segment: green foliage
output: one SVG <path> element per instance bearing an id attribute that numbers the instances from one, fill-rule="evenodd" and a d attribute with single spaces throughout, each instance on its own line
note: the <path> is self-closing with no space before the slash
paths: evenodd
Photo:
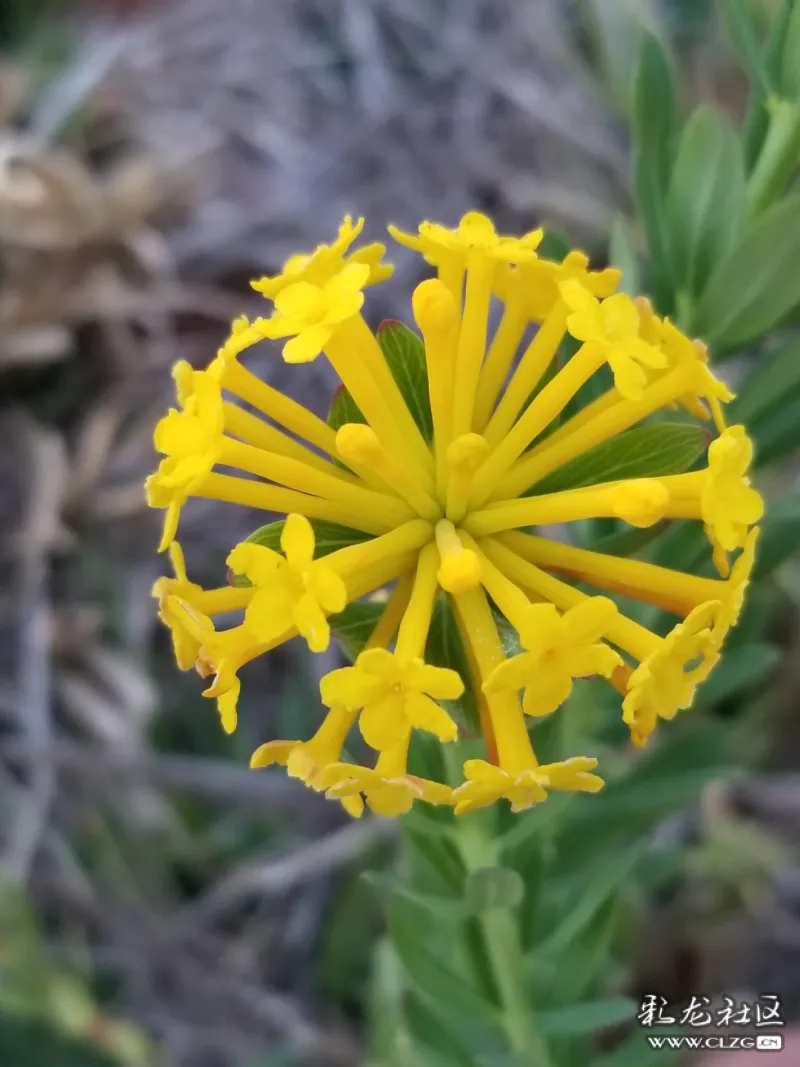
<path id="1" fill-rule="evenodd" d="M 800 278 L 796 266 L 800 251 L 800 197 L 792 197 L 774 206 L 747 230 L 743 237 L 717 265 L 702 293 L 692 319 L 692 328 L 712 345 L 724 350 L 735 349 L 760 338 L 779 325 L 800 303 Z"/>
<path id="2" fill-rule="evenodd" d="M 596 484 L 600 482 L 634 478 L 658 477 L 685 472 L 705 451 L 709 442 L 709 433 L 700 426 L 689 423 L 672 423 L 664 422 L 635 427 L 598 445 L 547 476 L 530 489 L 526 495 L 537 495 Z"/>
<path id="3" fill-rule="evenodd" d="M 672 170 L 666 204 L 667 245 L 666 252 L 676 290 L 694 295 L 701 292 L 717 261 L 727 253 L 738 238 L 746 213 L 746 183 L 743 157 L 738 137 L 731 123 L 715 109 L 705 106 L 697 109 L 687 122 L 679 139 L 677 156 Z"/>

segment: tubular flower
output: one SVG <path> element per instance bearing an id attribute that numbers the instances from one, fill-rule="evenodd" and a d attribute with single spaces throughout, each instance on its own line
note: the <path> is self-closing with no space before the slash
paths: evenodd
<path id="1" fill-rule="evenodd" d="M 161 549 L 169 548 L 174 573 L 153 586 L 160 616 L 171 632 L 178 665 L 211 679 L 204 695 L 216 700 L 225 730 L 234 729 L 242 665 L 299 635 L 314 653 L 326 650 L 332 634 L 358 641 L 355 662 L 323 676 L 319 690 L 327 711 L 312 738 L 267 740 L 252 756 L 254 769 L 275 764 L 357 816 L 367 807 L 381 815 L 401 815 L 417 801 L 451 806 L 460 814 L 504 799 L 516 811 L 544 801 L 551 789 L 591 793 L 603 787 L 591 755 L 539 765 L 528 731 L 528 719 L 556 713 L 582 678 L 600 676 L 622 694 L 622 716 L 636 745 L 644 744 L 658 723 L 685 708 L 719 659 L 724 638 L 739 617 L 753 564 L 762 501 L 747 479 L 752 447 L 742 426 L 726 427 L 722 407 L 732 396 L 708 367 L 706 350 L 643 302 L 615 293 L 618 271 L 590 271 L 587 257 L 573 251 L 560 264 L 537 257 L 540 230 L 518 238 L 499 235 L 488 218 L 470 212 L 454 230 L 424 222 L 415 236 L 390 231 L 436 269 L 413 293 L 412 312 L 421 337 L 404 330 L 402 346 L 391 346 L 391 328 L 374 334 L 363 317 L 364 289 L 389 275 L 382 244 L 353 248 L 364 222 L 345 219 L 334 242 L 288 260 L 281 274 L 252 283 L 275 307 L 271 317 L 238 319 L 206 371 L 178 363 L 174 374 L 179 404 L 155 427 L 155 446 L 165 457 L 147 484 L 149 503 L 167 511 Z M 677 403 L 716 427 L 704 470 L 615 480 L 613 475 L 553 491 L 550 474 Z M 542 537 L 548 527 L 598 518 L 644 528 L 666 518 L 696 521 L 705 530 L 722 578 L 711 579 Z M 208 590 L 189 580 L 176 536 L 181 509 L 195 497 L 277 513 L 282 517 L 234 547 L 228 558 L 230 585 Z M 327 422 L 274 389 L 244 366 L 241 355 L 260 341 L 278 339 L 288 364 L 325 356 L 342 382 Z M 415 774 L 416 735 L 444 745 L 480 729 L 486 757 L 466 760 L 462 781 L 435 781 Z M 675 617 L 664 637 L 633 621 L 613 597 L 635 598 Z M 561 416 L 581 388 L 608 366 L 615 386 L 564 421 Z M 459 671 L 442 663 L 435 629 L 450 618 L 463 646 Z M 355 731 L 373 755 L 356 764 L 345 749 Z M 489 330 L 492 299 L 504 305 L 497 327 Z M 474 695 L 478 722 L 461 699 L 468 685 Z M 522 652 L 508 654 L 508 627 L 516 632 Z M 568 334 L 580 344 L 573 356 L 562 358 Z M 397 362 L 400 347 L 423 375 Z"/>

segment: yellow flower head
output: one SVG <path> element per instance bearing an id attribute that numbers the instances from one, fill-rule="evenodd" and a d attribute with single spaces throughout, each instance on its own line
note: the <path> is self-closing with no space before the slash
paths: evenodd
<path id="1" fill-rule="evenodd" d="M 708 677 L 719 658 L 719 646 L 712 627 L 720 607 L 719 602 L 709 602 L 693 610 L 682 624 L 677 625 L 652 654 L 637 667 L 630 678 L 627 695 L 623 702 L 623 719 L 630 726 L 633 742 L 640 745 L 645 742 L 655 727 L 658 718 L 672 719 L 678 711 L 690 707 L 697 686 Z"/>
<path id="2" fill-rule="evenodd" d="M 742 425 L 727 428 L 708 448 L 708 476 L 701 495 L 701 508 L 703 520 L 713 545 L 718 567 L 724 574 L 727 569 L 727 553 L 743 547 L 750 527 L 763 517 L 764 505 L 761 496 L 750 484 L 747 474 L 752 458 L 753 447 Z"/>
<path id="3" fill-rule="evenodd" d="M 272 338 L 292 337 L 283 347 L 283 358 L 288 363 L 303 363 L 313 361 L 325 347 L 339 326 L 359 312 L 364 302 L 363 289 L 368 281 L 370 270 L 368 264 L 351 262 L 320 284 L 300 280 L 283 288 L 275 296 L 275 313 L 268 322 L 269 334 Z"/>
<path id="4" fill-rule="evenodd" d="M 463 814 L 491 804 L 500 799 L 505 799 L 510 802 L 512 811 L 518 812 L 545 800 L 549 789 L 597 793 L 605 784 L 600 777 L 590 773 L 597 765 L 596 758 L 576 757 L 560 763 L 545 765 L 522 771 L 516 775 L 512 775 L 489 763 L 477 759 L 469 760 L 464 764 L 465 782 L 454 791 L 455 814 Z"/>
<path id="5" fill-rule="evenodd" d="M 560 284 L 562 298 L 572 312 L 567 319 L 567 326 L 571 335 L 586 344 L 594 345 L 602 352 L 612 371 L 616 388 L 622 397 L 632 400 L 640 399 L 647 381 L 646 368 L 659 369 L 667 365 L 666 356 L 658 349 L 642 340 L 639 334 L 639 316 L 636 306 L 629 296 L 620 292 L 599 302 L 578 280 L 570 279 Z"/>
<path id="6" fill-rule="evenodd" d="M 374 648 L 360 654 L 354 666 L 338 669 L 326 675 L 321 684 L 322 702 L 330 707 L 337 705 L 356 711 L 360 710 L 359 724 L 362 735 L 369 745 L 380 752 L 399 742 L 410 726 L 429 732 L 444 742 L 456 740 L 457 726 L 437 700 L 455 700 L 463 694 L 464 683 L 455 671 L 426 664 L 419 658 L 402 661 L 386 649 Z"/>
<path id="7" fill-rule="evenodd" d="M 343 611 L 347 601 L 345 585 L 341 576 L 323 562 L 314 560 L 315 542 L 313 528 L 304 516 L 293 514 L 287 518 L 281 537 L 283 556 L 263 545 L 247 541 L 237 545 L 229 555 L 227 562 L 234 574 L 246 577 L 256 589 L 245 611 L 244 624 L 258 643 L 268 643 L 294 627 L 307 641 L 310 649 L 315 652 L 326 651 L 331 634 L 326 615 Z"/>
<path id="8" fill-rule="evenodd" d="M 389 232 L 399 243 L 420 253 L 427 262 L 437 266 L 446 261 L 467 261 L 470 256 L 482 256 L 501 263 L 517 263 L 530 262 L 535 259 L 535 251 L 544 236 L 541 229 L 531 231 L 520 238 L 499 235 L 490 219 L 478 212 L 469 212 L 463 216 L 456 228 L 452 230 L 436 223 L 425 221 L 419 225 L 419 236 L 407 235 L 394 226 L 389 226 Z"/>
<path id="9" fill-rule="evenodd" d="M 502 689 L 519 690 L 524 688 L 523 709 L 528 716 L 541 716 L 551 714 L 569 697 L 573 687 L 573 679 L 598 675 L 609 677 L 617 666 L 623 664 L 620 656 L 600 640 L 618 611 L 614 602 L 604 596 L 587 599 L 561 615 L 553 604 L 535 604 L 526 609 L 519 631 L 520 641 L 526 651 L 501 663 L 483 685 L 485 693 Z"/>
<path id="10" fill-rule="evenodd" d="M 174 575 L 155 584 L 159 614 L 171 632 L 178 664 L 211 679 L 204 696 L 216 700 L 224 729 L 235 729 L 241 667 L 298 635 L 320 653 L 337 633 L 352 640 L 363 603 L 382 605 L 370 634 L 361 634 L 354 665 L 335 668 L 322 678 L 319 691 L 328 710 L 311 738 L 269 739 L 253 755 L 254 768 L 277 764 L 310 788 L 340 802 L 350 814 L 402 815 L 416 802 L 453 806 L 458 814 L 502 800 L 517 810 L 545 801 L 550 789 L 592 793 L 603 785 L 591 755 L 540 765 L 528 731 L 529 717 L 572 713 L 563 705 L 585 677 L 599 677 L 622 693 L 622 714 L 636 744 L 643 744 L 658 723 L 690 705 L 696 686 L 713 670 L 728 630 L 737 622 L 753 563 L 761 501 L 747 479 L 752 447 L 742 426 L 726 428 L 723 406 L 732 395 L 710 372 L 705 347 L 656 314 L 648 302 L 615 293 L 619 271 L 590 271 L 587 256 L 573 251 L 561 263 L 537 259 L 540 230 L 518 238 L 500 235 L 486 216 L 469 212 L 454 230 L 427 221 L 414 236 L 391 232 L 437 269 L 415 289 L 410 306 L 421 337 L 394 323 L 374 333 L 363 315 L 364 289 L 387 276 L 382 244 L 351 250 L 363 223 L 346 218 L 334 243 L 288 260 L 281 274 L 253 284 L 275 306 L 271 317 L 237 320 L 206 371 L 175 366 L 178 406 L 160 421 L 153 437 L 164 458 L 146 485 L 150 504 L 167 512 L 161 548 L 169 546 Z M 580 458 L 677 404 L 710 424 L 707 468 L 665 475 L 603 476 L 570 480 Z M 231 582 L 209 590 L 189 580 L 175 535 L 180 509 L 197 497 L 274 513 L 282 518 L 230 551 Z M 706 533 L 722 578 L 712 579 L 582 547 L 576 543 L 588 519 L 646 528 L 663 519 L 694 522 Z M 240 357 L 251 345 L 278 338 L 289 364 L 326 357 L 342 387 L 328 422 L 257 377 Z M 419 732 L 429 746 L 480 732 L 484 757 L 465 761 L 463 782 L 430 780 L 415 773 Z M 652 631 L 624 612 L 628 597 L 656 606 L 675 617 L 667 636 Z M 459 670 L 437 664 L 447 642 L 434 638 L 437 618 L 460 637 Z M 349 735 L 358 729 L 370 751 L 361 765 L 346 755 Z M 602 393 L 574 414 L 572 401 L 590 383 Z M 495 329 L 490 311 L 495 298 L 504 304 Z M 475 701 L 461 701 L 468 686 Z"/>
<path id="11" fill-rule="evenodd" d="M 173 542 L 169 547 L 169 556 L 175 577 L 161 577 L 153 584 L 152 595 L 157 598 L 159 605 L 159 617 L 171 632 L 176 663 L 181 671 L 187 671 L 194 667 L 201 646 L 194 633 L 186 627 L 184 612 L 172 610 L 176 601 L 185 601 L 203 596 L 203 591 L 200 586 L 188 580 L 183 552 L 178 542 Z"/>
<path id="12" fill-rule="evenodd" d="M 364 219 L 360 218 L 354 223 L 350 216 L 346 216 L 340 226 L 336 240 L 330 245 L 320 245 L 313 253 L 292 255 L 284 264 L 281 274 L 271 277 L 265 276 L 250 283 L 252 288 L 272 301 L 283 289 L 302 281 L 317 286 L 322 286 L 337 274 L 343 266 L 352 263 L 363 264 L 370 268 L 365 285 L 375 284 L 389 278 L 393 272 L 393 266 L 381 262 L 386 250 L 384 244 L 376 243 L 365 246 L 346 256 L 353 242 L 363 230 Z"/>

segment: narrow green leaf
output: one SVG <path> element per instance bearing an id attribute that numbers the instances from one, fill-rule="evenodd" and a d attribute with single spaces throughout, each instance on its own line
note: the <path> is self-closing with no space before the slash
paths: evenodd
<path id="1" fill-rule="evenodd" d="M 534 950 L 541 956 L 556 955 L 572 942 L 593 919 L 596 914 L 630 875 L 646 853 L 648 844 L 637 844 L 626 852 L 603 860 L 591 869 L 591 878 L 587 878 L 586 888 L 581 890 L 569 904 L 564 900 L 563 918 L 541 943 Z"/>
<path id="2" fill-rule="evenodd" d="M 662 422 L 635 427 L 599 445 L 548 475 L 534 486 L 526 495 L 539 495 L 611 481 L 632 478 L 659 477 L 685 472 L 708 447 L 709 435 L 705 429 L 690 423 L 672 423 Z"/>
<path id="3" fill-rule="evenodd" d="M 335 430 L 348 423 L 366 423 L 366 420 L 350 394 L 343 385 L 340 385 L 335 392 L 332 400 L 327 419 L 328 424 Z"/>
<path id="4" fill-rule="evenodd" d="M 753 578 L 758 581 L 767 577 L 786 560 L 795 554 L 800 543 L 800 497 L 795 496 L 769 505 L 761 526 Z"/>
<path id="5" fill-rule="evenodd" d="M 796 392 L 791 394 L 786 403 L 766 416 L 754 422 L 749 428 L 755 443 L 755 461 L 760 468 L 788 454 L 795 452 L 800 444 L 800 393 Z"/>
<path id="6" fill-rule="evenodd" d="M 779 77 L 779 85 L 782 95 L 788 98 L 797 100 L 800 96 L 800 5 L 787 0 L 777 19 L 778 26 L 783 29 L 783 45 L 780 56 Z"/>
<path id="7" fill-rule="evenodd" d="M 455 1067 L 478 1067 L 479 1061 L 474 1057 L 473 1052 L 464 1040 L 463 1025 L 457 1029 L 446 1024 L 450 1021 L 446 1020 L 422 999 L 410 992 L 405 999 L 404 1012 L 409 1028 L 415 1039 L 428 1050 L 432 1050 L 446 1057 L 443 1063 L 451 1064 Z M 427 1066 L 430 1061 L 430 1056 L 426 1054 L 424 1062 Z"/>
<path id="8" fill-rule="evenodd" d="M 593 541 L 589 547 L 600 553 L 628 557 L 633 556 L 662 536 L 669 526 L 669 520 L 665 520 L 647 528 L 624 528 L 617 533 L 611 534 Z"/>
<path id="9" fill-rule="evenodd" d="M 561 262 L 573 248 L 573 244 L 563 232 L 553 227 L 547 226 L 537 251 L 539 257 Z"/>
<path id="10" fill-rule="evenodd" d="M 377 338 L 393 376 L 407 406 L 426 441 L 431 442 L 433 435 L 433 427 L 428 386 L 427 366 L 423 341 L 403 323 L 387 319 L 378 327 Z"/>
<path id="11" fill-rule="evenodd" d="M 371 540 L 371 536 L 363 532 L 319 519 L 310 520 L 315 536 L 315 547 L 314 558 L 320 558 L 340 549 Z M 257 529 L 246 538 L 247 542 L 252 542 L 264 546 L 281 553 L 280 540 L 286 520 L 278 520 Z"/>
<path id="12" fill-rule="evenodd" d="M 464 695 L 456 701 L 440 701 L 443 707 L 468 730 L 473 732 L 478 730 L 479 718 L 474 694 L 469 684 L 470 672 L 467 659 L 455 619 L 447 598 L 441 594 L 436 602 L 426 647 L 425 661 L 435 666 L 447 667 L 457 672 L 466 683 Z"/>
<path id="13" fill-rule="evenodd" d="M 549 1037 L 571 1037 L 593 1033 L 610 1027 L 632 1018 L 636 1014 L 637 1003 L 628 997 L 611 997 L 537 1013 L 537 1026 L 542 1033 Z"/>
<path id="14" fill-rule="evenodd" d="M 763 416 L 771 416 L 774 409 L 783 408 L 795 392 L 800 391 L 800 341 L 794 339 L 769 355 L 761 356 L 739 388 L 737 397 L 728 408 L 730 423 L 743 423 L 751 427 Z M 800 443 L 800 431 L 798 431 L 798 443 Z"/>
<path id="15" fill-rule="evenodd" d="M 756 30 L 750 3 L 746 0 L 722 0 L 718 5 L 726 30 L 745 71 L 764 93 L 768 94 L 772 89 L 765 61 L 764 51 Z"/>
<path id="16" fill-rule="evenodd" d="M 683 1061 L 683 1052 L 669 1049 L 655 1050 L 650 1047 L 642 1030 L 637 1027 L 631 1035 L 610 1052 L 604 1053 L 591 1060 L 589 1067 L 675 1067 Z"/>
<path id="17" fill-rule="evenodd" d="M 348 605 L 343 612 L 330 616 L 329 621 L 333 633 L 347 655 L 352 661 L 358 656 L 372 632 L 384 608 L 384 603 L 370 601 L 355 601 Z"/>
<path id="18" fill-rule="evenodd" d="M 448 895 L 423 892 L 409 886 L 404 879 L 384 872 L 367 871 L 361 877 L 375 889 L 385 902 L 394 897 L 404 901 L 409 905 L 428 913 L 436 922 L 444 922 L 454 925 L 468 917 L 470 909 L 465 901 Z"/>
<path id="19" fill-rule="evenodd" d="M 746 210 L 746 184 L 744 162 L 738 137 L 731 123 L 716 109 L 701 105 L 692 115 L 683 130 L 668 192 L 666 212 L 669 256 L 676 287 L 693 295 L 701 291 L 715 264 L 735 243 L 740 234 Z"/>
<path id="20" fill-rule="evenodd" d="M 609 259 L 611 264 L 623 272 L 619 290 L 635 296 L 642 291 L 641 280 L 641 271 L 636 252 L 630 234 L 630 227 L 626 219 L 620 215 L 616 215 L 612 224 L 609 245 Z"/>
<path id="21" fill-rule="evenodd" d="M 800 272 L 796 269 L 800 253 L 800 196 L 791 196 L 765 212 L 726 257 L 717 265 L 696 307 L 692 325 L 693 331 L 721 350 L 730 350 L 763 336 L 784 319 L 800 302 Z"/>
<path id="22" fill-rule="evenodd" d="M 648 239 L 656 278 L 666 272 L 666 233 L 665 200 L 669 181 L 676 122 L 676 101 L 672 65 L 660 41 L 654 35 L 644 32 L 642 36 L 633 87 L 632 105 L 634 185 L 638 207 Z"/>
<path id="23" fill-rule="evenodd" d="M 464 894 L 467 907 L 475 912 L 481 912 L 518 906 L 525 897 L 525 885 L 519 874 L 513 870 L 501 867 L 487 867 L 470 872 L 465 882 Z"/>
<path id="24" fill-rule="evenodd" d="M 758 642 L 739 647 L 723 658 L 708 680 L 699 688 L 694 705 L 695 708 L 709 708 L 729 698 L 750 692 L 761 684 L 766 682 L 780 659 L 780 651 L 774 646 L 764 642 Z"/>

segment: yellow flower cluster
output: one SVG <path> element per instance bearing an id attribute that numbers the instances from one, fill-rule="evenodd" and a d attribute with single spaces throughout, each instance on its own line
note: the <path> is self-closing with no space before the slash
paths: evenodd
<path id="1" fill-rule="evenodd" d="M 597 791 L 603 783 L 590 756 L 540 766 L 529 738 L 526 718 L 550 715 L 569 697 L 576 679 L 601 675 L 622 693 L 622 714 L 636 745 L 644 744 L 658 722 L 691 705 L 695 688 L 715 667 L 725 635 L 738 617 L 751 568 L 762 501 L 747 479 L 752 447 L 742 426 L 726 427 L 722 405 L 732 396 L 709 370 L 704 347 L 655 314 L 647 302 L 616 293 L 618 271 L 592 271 L 580 252 L 555 263 L 537 256 L 540 230 L 515 238 L 498 235 L 489 219 L 470 212 L 455 230 L 424 222 L 415 236 L 390 231 L 437 270 L 413 292 L 413 314 L 424 344 L 433 432 L 429 442 L 410 412 L 377 339 L 362 316 L 363 289 L 390 276 L 382 244 L 350 251 L 364 223 L 346 218 L 334 243 L 288 261 L 281 274 L 252 283 L 275 306 L 271 317 L 239 321 L 207 370 L 175 367 L 178 403 L 155 428 L 155 446 L 165 457 L 147 483 L 149 503 L 167 510 L 161 549 L 169 548 L 175 576 L 156 582 L 161 617 L 172 633 L 178 665 L 209 677 L 225 730 L 235 729 L 240 667 L 298 634 L 317 653 L 329 646 L 332 616 L 379 589 L 388 590 L 384 611 L 357 661 L 322 678 L 321 697 L 329 712 L 310 741 L 269 741 L 253 754 L 254 768 L 276 763 L 358 816 L 366 804 L 380 815 L 402 814 L 418 799 L 465 812 L 505 797 L 516 811 L 545 799 L 549 790 Z M 526 495 L 543 478 L 658 411 L 676 405 L 713 422 L 716 432 L 702 470 L 665 477 L 609 481 L 583 488 Z M 533 533 L 530 529 L 610 516 L 641 528 L 671 517 L 703 522 L 721 578 L 711 579 L 584 549 Z M 180 510 L 190 497 L 209 498 L 285 514 L 279 552 L 255 541 L 236 545 L 227 561 L 235 583 L 206 591 L 188 580 L 176 536 Z M 281 339 L 286 362 L 306 362 L 325 354 L 366 421 L 334 428 L 248 371 L 237 357 L 262 339 Z M 447 745 L 460 731 L 443 703 L 458 699 L 467 685 L 478 695 L 486 759 L 468 759 L 456 787 L 412 775 L 406 765 L 412 731 L 425 731 Z M 424 661 L 434 609 L 438 597 L 446 595 L 465 645 L 470 678 Z M 679 619 L 665 638 L 627 617 L 609 596 L 584 593 L 584 586 L 658 605 Z M 313 520 L 361 531 L 360 541 L 318 557 Z M 578 390 L 605 367 L 614 385 L 578 414 L 561 416 Z M 343 761 L 342 748 L 355 725 L 376 756 L 372 768 Z M 516 630 L 523 652 L 507 658 L 498 630 L 498 613 Z M 557 360 L 567 334 L 580 343 L 566 362 Z M 497 329 L 489 335 L 491 301 L 504 307 Z M 239 623 L 218 630 L 213 619 L 239 611 Z"/>

